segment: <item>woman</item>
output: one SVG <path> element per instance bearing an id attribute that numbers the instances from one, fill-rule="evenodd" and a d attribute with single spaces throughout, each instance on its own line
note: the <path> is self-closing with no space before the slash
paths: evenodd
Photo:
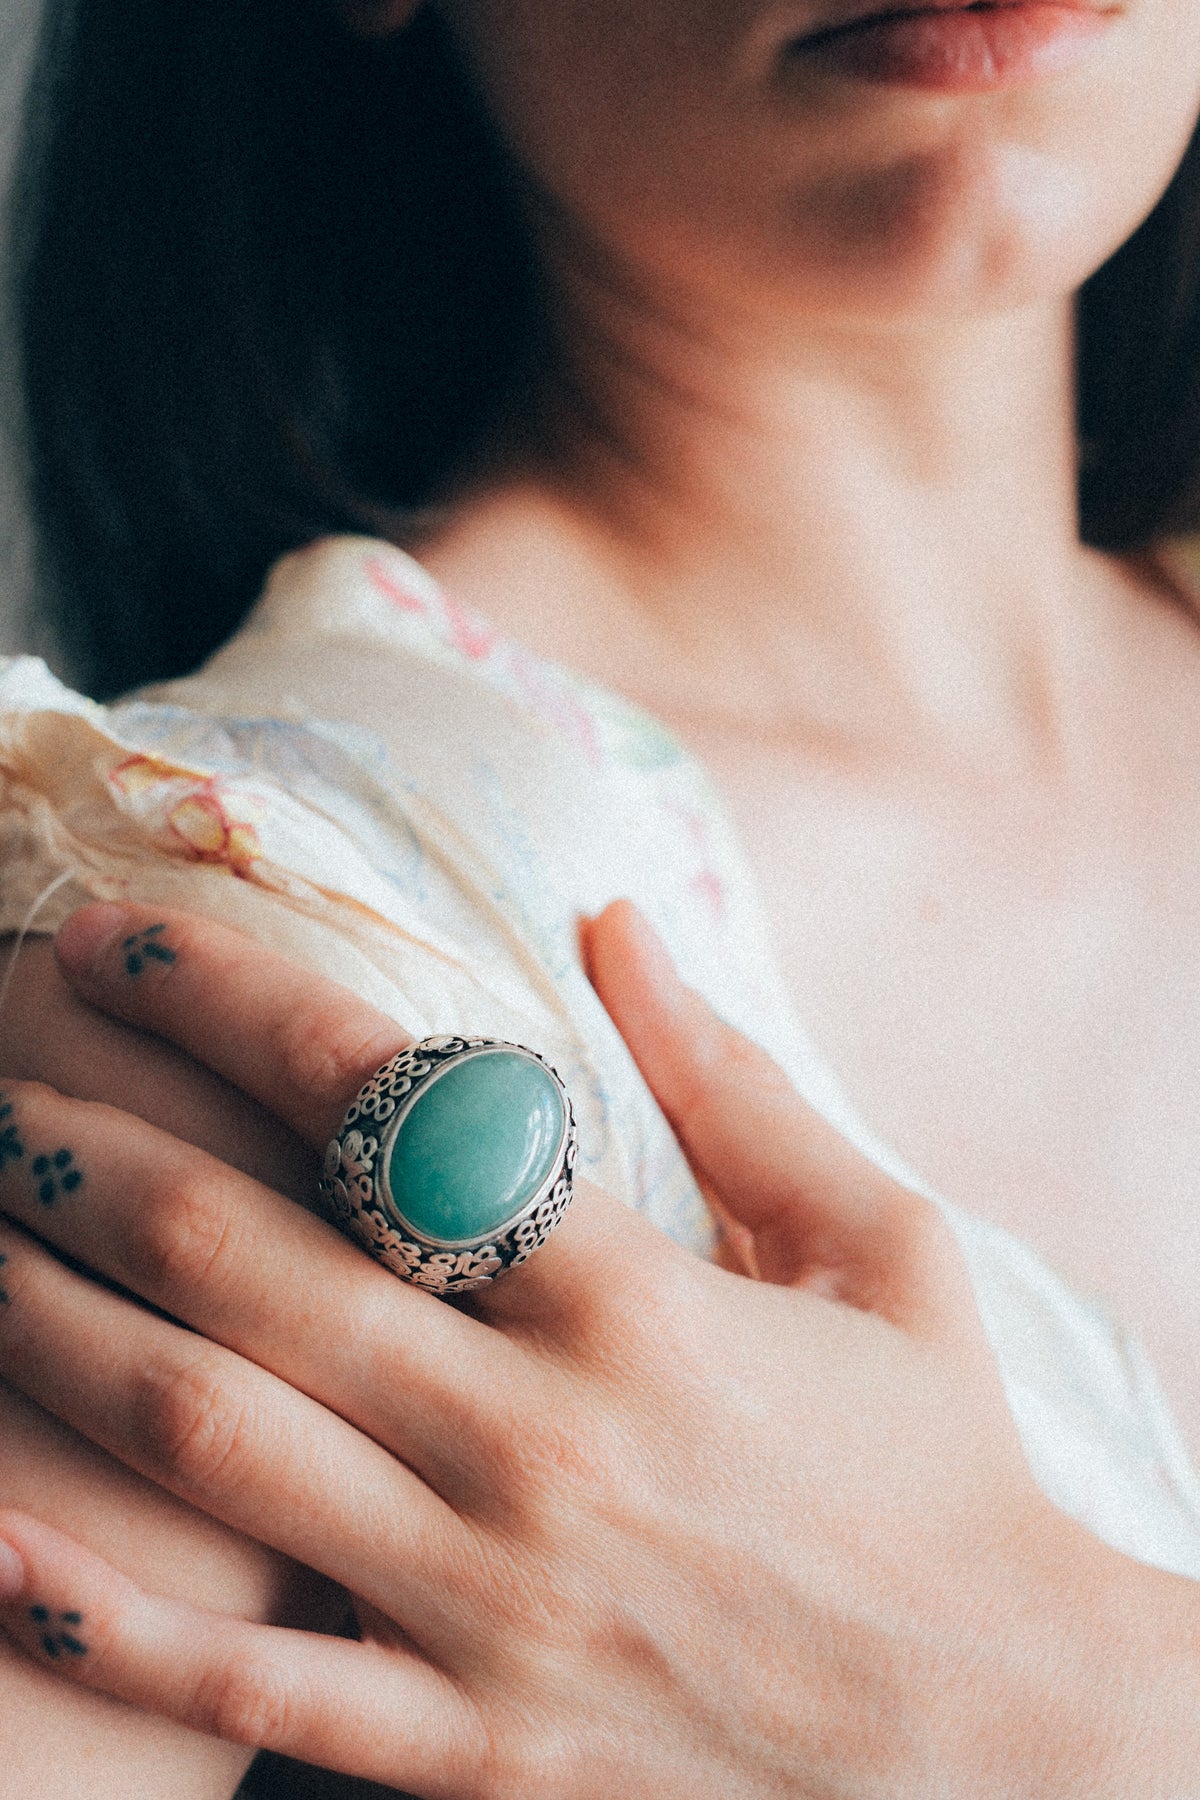
<path id="1" fill-rule="evenodd" d="M 409 26 L 406 7 L 353 9 L 359 29 L 398 35 L 354 92 L 425 97 L 406 130 L 465 93 L 459 58 L 503 147 L 472 137 L 529 259 L 498 289 L 447 277 L 460 331 L 442 361 L 361 358 L 383 395 L 373 420 L 321 394 L 354 393 L 358 338 L 316 354 L 276 251 L 298 235 L 252 128 L 277 86 L 257 79 L 270 33 L 311 32 L 310 105 L 337 39 L 258 8 L 172 48 L 178 80 L 195 79 L 191 112 L 173 94 L 163 144 L 211 182 L 146 240 L 146 201 L 170 160 L 121 161 L 120 185 L 94 150 L 141 114 L 114 106 L 97 68 L 142 90 L 159 21 L 84 11 L 87 79 L 57 91 L 59 197 L 32 265 L 31 298 L 111 225 L 92 318 L 126 326 L 55 357 L 30 333 L 34 454 L 57 541 L 69 559 L 102 548 L 113 589 L 211 569 L 222 636 L 270 548 L 425 502 L 394 530 L 422 566 L 376 543 L 338 541 L 279 571 L 253 632 L 147 705 L 99 717 L 28 670 L 9 672 L 7 926 L 48 926 L 90 891 L 154 903 L 114 941 L 169 925 L 168 947 L 231 1006 L 245 964 L 161 915 L 172 902 L 249 925 L 260 937 L 340 975 L 409 1030 L 510 1023 L 568 1068 L 601 1182 L 697 1242 L 693 1187 L 581 980 L 567 925 L 619 891 L 656 912 L 689 972 L 887 1167 L 901 1167 L 843 1108 L 795 1026 L 794 1003 L 832 1051 L 864 1111 L 924 1176 L 1000 1225 L 1015 1225 L 1154 1336 L 1177 1306 L 1192 1163 L 1191 668 L 1197 656 L 1181 565 L 1137 558 L 1186 519 L 1193 439 L 1189 412 L 1163 413 L 1195 331 L 1186 251 L 1200 29 L 1180 1 L 934 11 L 461 2 Z M 1042 1508 L 1013 1459 L 941 1237 L 889 1183 L 817 1139 L 835 1229 L 790 1099 L 764 1120 L 752 1109 L 768 1076 L 703 1087 L 720 1145 L 697 1142 L 686 1072 L 703 1014 L 650 1000 L 669 980 L 607 914 L 593 943 L 598 987 L 717 1200 L 753 1231 L 756 1192 L 786 1189 L 802 1251 L 777 1272 L 831 1284 L 843 1310 L 780 1313 L 776 1290 L 688 1272 L 729 1382 L 754 1388 L 764 1418 L 779 1417 L 768 1342 L 820 1421 L 821 1475 L 798 1419 L 774 1463 L 752 1457 L 732 1415 L 688 1412 L 695 1351 L 674 1337 L 660 1419 L 687 1421 L 696 1441 L 735 1444 L 757 1479 L 737 1495 L 749 1538 L 790 1552 L 773 1572 L 790 1598 L 773 1618 L 766 1581 L 740 1580 L 686 1610 L 684 1668 L 742 1590 L 723 1656 L 764 1644 L 740 1669 L 730 1710 L 630 1673 L 662 1653 L 677 1553 L 665 1546 L 647 1567 L 671 1572 L 610 1661 L 592 1639 L 578 1663 L 501 1606 L 524 1673 L 580 1669 L 534 1726 L 482 1590 L 469 1590 L 473 1630 L 421 1617 L 332 1530 L 320 1482 L 288 1488 L 308 1535 L 247 1509 L 270 1458 L 218 1493 L 112 1421 L 134 1372 L 107 1366 L 96 1336 L 53 1336 L 54 1279 L 22 1237 L 3 1253 L 40 1273 L 5 1375 L 205 1510 L 374 1599 L 438 1670 L 472 1687 L 471 1644 L 531 1730 L 471 1735 L 368 1611 L 384 1659 L 255 1664 L 228 1702 L 229 1644 L 186 1615 L 146 1612 L 110 1574 L 28 1524 L 11 1524 L 14 1592 L 34 1657 L 70 1614 L 108 1622 L 110 1685 L 144 1705 L 423 1792 L 597 1791 L 612 1783 L 615 1741 L 634 1792 L 1185 1792 L 1194 1767 L 1191 1585 L 1117 1558 Z M 1017 1246 L 949 1213 L 1042 1489 L 1145 1562 L 1194 1575 L 1191 1473 L 1146 1372 L 1120 1339 Z M 90 1068 L 48 1032 L 45 953 L 26 957 L 15 993 L 10 1073 L 104 1094 L 298 1193 L 295 1145 L 178 1062 L 167 1087 L 141 1043 L 80 1014 Z M 71 938 L 63 948 L 85 997 L 170 1037 L 300 1127 L 264 1023 L 271 993 L 294 996 L 280 969 L 230 1047 L 213 1021 L 114 988 Z M 216 1606 L 268 1617 L 292 1580 L 195 1516 L 120 1488 L 142 1564 L 182 1536 Z M 573 1335 L 596 1287 L 570 1271 L 571 1243 L 602 1260 L 599 1200 L 495 1300 L 492 1342 L 536 1334 L 565 1307 L 553 1367 L 613 1329 L 593 1310 L 596 1337 Z M 156 1296 L 421 1472 L 444 1498 L 464 1470 L 431 1467 L 437 1436 L 405 1441 L 303 1357 L 176 1295 Z M 125 1130 L 122 1151 L 14 1088 L 14 1127 L 53 1141 L 109 1195 L 167 1153 Z M 176 670 L 206 646 L 133 607 L 110 686 Z M 779 953 L 773 966 L 756 923 L 755 885 L 727 842 L 695 766 L 654 737 L 647 706 L 699 753 L 727 799 L 752 856 Z M 5 1206 L 84 1263 L 122 1281 L 79 1214 L 21 1192 L 9 1158 Z M 117 384 L 87 415 L 123 438 L 121 480 L 94 487 L 63 423 L 64 397 Z M 1076 521 L 1071 299 L 1086 290 L 1081 390 L 1089 537 Z M 155 347 L 196 408 L 157 413 L 132 351 L 157 318 Z M 672 1293 L 677 1263 L 639 1236 L 601 1265 L 623 1294 L 643 1260 Z M 606 1420 L 643 1445 L 644 1340 Z M 711 1461 L 654 1491 L 686 1543 L 687 1496 L 722 1488 Z M 572 1542 L 606 1541 L 557 1498 L 542 1566 Z M 1157 1333 L 1173 1396 L 1187 1407 L 1186 1327 Z M 234 1766 L 169 1739 L 198 1793 Z M 1116 1640 L 1132 1697 L 1111 1707 L 1094 1674 Z M 1157 282 L 1154 343 L 1110 361 Z M 566 1640 L 612 1594 L 613 1563 L 584 1586 Z M 382 419 L 445 407 L 411 453 Z M 122 1792 L 138 1792 L 145 1741 L 127 1714 Z M 356 1051 L 385 1031 L 323 995 Z M 739 1115 L 788 1155 L 755 1174 Z M 866 1255 L 853 1210 L 906 1223 Z M 509 1519 L 544 1498 L 528 1471 L 503 1492 Z M 397 1747 L 386 1725 L 427 1703 L 429 1729 Z M 795 1545 L 769 1495 L 810 1501 Z M 190 1704 L 153 1672 L 189 1653 Z M 264 479 L 249 499 L 228 493 L 237 459 Z M 228 539 L 223 562 L 200 556 L 206 518 Z M 1003 1705 L 970 1678 L 982 1643 Z M 869 1532 L 860 1556 L 838 1541 L 847 1519 Z M 906 1356 L 927 1326 L 942 1360 Z M 272 363 L 255 321 L 283 331 Z"/>

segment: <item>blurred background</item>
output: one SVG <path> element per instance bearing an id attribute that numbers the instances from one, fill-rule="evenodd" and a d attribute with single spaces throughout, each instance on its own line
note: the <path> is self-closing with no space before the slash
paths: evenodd
<path id="1" fill-rule="evenodd" d="M 44 633 L 39 632 L 32 588 L 29 536 L 21 501 L 12 372 L 11 334 L 0 306 L 0 654 L 31 647 L 45 651 Z M 21 107 L 41 0 L 0 0 L 0 196 L 3 200 L 3 220 L 7 224 L 7 204 L 13 156 L 19 129 Z M 0 272 L 7 274 L 8 262 L 6 241 L 0 236 Z"/>

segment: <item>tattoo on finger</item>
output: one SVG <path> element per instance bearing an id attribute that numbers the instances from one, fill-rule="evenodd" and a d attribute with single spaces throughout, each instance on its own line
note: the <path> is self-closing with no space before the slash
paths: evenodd
<path id="1" fill-rule="evenodd" d="M 77 1628 L 84 1624 L 84 1615 L 76 1610 L 54 1613 L 43 1605 L 36 1605 L 30 1608 L 30 1619 L 42 1630 L 41 1645 L 47 1656 L 57 1660 L 64 1652 L 71 1656 L 80 1657 L 87 1654 L 87 1645 L 77 1636 Z"/>
<path id="2" fill-rule="evenodd" d="M 75 1192 L 83 1183 L 83 1174 L 76 1164 L 73 1152 L 66 1148 L 60 1148 L 52 1154 L 40 1154 L 32 1160 L 31 1169 L 37 1188 L 37 1196 L 43 1206 L 52 1207 L 61 1199 Z"/>
<path id="3" fill-rule="evenodd" d="M 158 923 L 127 937 L 122 944 L 126 972 L 132 977 L 140 976 L 149 961 L 171 966 L 176 960 L 176 952 L 161 939 L 167 928 L 165 923 Z"/>
<path id="4" fill-rule="evenodd" d="M 61 1199 L 73 1193 L 82 1185 L 83 1175 L 70 1148 L 61 1147 L 53 1152 L 38 1154 L 31 1159 L 29 1166 L 39 1201 L 44 1206 L 51 1207 Z M 16 1163 L 25 1160 L 26 1147 L 15 1119 L 13 1104 L 0 1092 L 0 1173 L 9 1162 Z"/>
<path id="5" fill-rule="evenodd" d="M 25 1153 L 18 1128 L 13 1117 L 13 1107 L 4 1094 L 0 1093 L 0 1171 L 11 1161 L 15 1162 L 22 1159 Z"/>
<path id="6" fill-rule="evenodd" d="M 10 1305 L 10 1298 L 9 1294 L 4 1286 L 0 1283 L 0 1305 Z M 6 1254 L 0 1253 L 0 1278 L 8 1262 L 8 1258 Z"/>

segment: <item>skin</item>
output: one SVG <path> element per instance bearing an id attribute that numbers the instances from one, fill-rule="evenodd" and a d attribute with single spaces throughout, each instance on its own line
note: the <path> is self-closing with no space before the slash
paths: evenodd
<path id="1" fill-rule="evenodd" d="M 1158 1337 L 1164 1317 L 1193 1338 L 1179 1245 L 1198 1145 L 1179 1083 L 1200 1045 L 1190 894 L 1197 842 L 1192 624 L 1145 575 L 1082 552 L 1074 534 L 1068 295 L 1153 205 L 1193 125 L 1200 88 L 1200 23 L 1185 0 L 1130 0 L 1098 58 L 1066 80 L 982 98 L 937 101 L 779 75 L 774 46 L 815 19 L 815 4 L 782 17 L 753 6 L 464 0 L 446 8 L 525 170 L 560 328 L 561 363 L 517 441 L 504 445 L 422 552 L 432 569 L 516 636 L 653 706 L 702 753 L 732 803 L 771 908 L 787 981 L 870 1116 L 946 1192 L 1023 1230 Z M 163 1089 L 149 1052 L 131 1034 L 80 1020 L 36 951 L 22 965 L 7 1069 L 150 1112 Z M 129 1571 L 157 1586 L 143 1547 L 159 1543 L 164 1584 L 212 1583 L 227 1609 L 265 1618 L 285 1604 L 295 1572 L 182 1508 L 143 1538 L 144 1486 L 105 1462 L 118 1501 L 92 1542 L 124 1529 Z M 0 1495 L 79 1531 L 92 1520 L 93 1453 L 12 1397 L 0 1409 Z M 134 1770 L 111 1791 L 140 1793 L 136 1724 L 109 1738 L 110 1712 L 63 1713 L 41 1674 L 12 1712 L 30 1720 L 29 1769 L 51 1741 Z M 172 1062 L 173 1129 L 239 1164 L 249 1116 L 226 1088 Z M 1105 1041 L 1106 1075 L 1048 1060 L 1048 1044 Z M 9 1418 L 24 1418 L 28 1452 L 8 1460 Z M 297 1160 L 280 1133 L 281 1167 L 267 1178 L 286 1190 Z M 403 8 L 371 8 L 371 29 L 400 28 Z M 229 1786 L 227 1764 L 186 1780 Z M 79 1792 L 78 1764 L 64 1761 L 62 1786 Z"/>
<path id="2" fill-rule="evenodd" d="M 643 703 L 696 750 L 732 807 L 771 918 L 783 981 L 866 1118 L 937 1189 L 1026 1237 L 1142 1334 L 1200 1451 L 1200 1371 L 1192 1274 L 1200 1246 L 1193 1177 L 1200 1147 L 1190 1076 L 1200 1053 L 1199 856 L 1200 642 L 1191 612 L 1154 572 L 1082 549 L 1076 517 L 1070 296 L 1153 206 L 1194 127 L 1200 90 L 1200 18 L 1188 0 L 1128 0 L 1094 54 L 1067 76 L 983 95 L 929 97 L 780 68 L 779 44 L 820 17 L 817 0 L 789 6 L 453 0 L 448 9 L 523 165 L 555 301 L 561 354 L 533 426 L 418 551 L 435 574 L 514 637 Z"/>
<path id="3" fill-rule="evenodd" d="M 40 1517 L 101 1550 L 131 1574 L 142 1574 L 163 1592 L 248 1619 L 288 1619 L 335 1628 L 345 1611 L 341 1598 L 286 1559 L 202 1514 L 124 1466 L 0 1378 L 0 1491 L 6 1505 L 36 1508 Z M 98 1013 L 74 997 L 54 965 L 50 943 L 30 945 L 5 1006 L 5 1077 L 36 1076 L 70 1092 L 126 1107 L 297 1196 L 311 1192 L 311 1160 L 289 1131 L 264 1119 L 261 1110 L 185 1057 Z M 251 1758 L 248 1750 L 210 1740 L 83 1690 L 67 1688 L 42 1661 L 35 1664 L 9 1640 L 0 1641 L 0 1708 L 6 1724 L 0 1794 L 7 1800 L 44 1789 L 93 1800 L 228 1800 Z M 0 1270 L 0 1284 L 9 1293 L 12 1279 Z"/>
<path id="4" fill-rule="evenodd" d="M 361 1643 L 248 1624 L 158 1596 L 64 1534 L 20 1513 L 0 1513 L 0 1622 L 29 1655 L 59 1676 L 234 1740 L 265 1745 L 437 1800 L 597 1800 L 618 1784 L 635 1799 L 716 1791 L 735 1800 L 971 1796 L 1186 1796 L 1200 1752 L 1200 1601 L 1194 1584 L 1132 1565 L 1053 1510 L 1025 1467 L 955 1243 L 934 1208 L 883 1175 L 796 1097 L 779 1070 L 683 987 L 635 909 L 618 902 L 587 931 L 592 976 L 694 1164 L 732 1220 L 759 1279 L 699 1262 L 586 1184 L 561 1229 L 522 1271 L 456 1308 L 405 1285 L 280 1195 L 115 1109 L 82 1104 L 30 1083 L 6 1085 L 23 1148 L 0 1177 L 6 1301 L 0 1305 L 0 1369 L 42 1405 L 187 1501 L 357 1593 Z M 130 983 L 121 937 L 151 915 L 92 907 L 60 933 L 60 957 L 88 998 L 182 1046 L 318 1143 L 336 1126 L 347 1091 L 327 1044 L 359 1045 L 364 1074 L 402 1034 L 351 995 L 229 933 L 176 916 L 167 922 L 176 958 Z M 86 1179 L 69 1199 L 46 1206 L 25 1168 L 36 1145 L 77 1143 Z M 153 1301 L 152 1315 L 61 1264 L 49 1245 Z"/>

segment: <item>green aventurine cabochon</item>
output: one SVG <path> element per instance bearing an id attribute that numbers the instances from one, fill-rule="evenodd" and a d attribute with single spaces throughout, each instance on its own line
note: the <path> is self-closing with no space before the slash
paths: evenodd
<path id="1" fill-rule="evenodd" d="M 400 1127 L 387 1164 L 392 1199 L 402 1218 L 419 1236 L 449 1243 L 486 1239 L 514 1217 L 550 1175 L 563 1142 L 567 1112 L 560 1088 L 537 1060 L 510 1049 L 486 1050 L 451 1063 L 416 1099 Z"/>

